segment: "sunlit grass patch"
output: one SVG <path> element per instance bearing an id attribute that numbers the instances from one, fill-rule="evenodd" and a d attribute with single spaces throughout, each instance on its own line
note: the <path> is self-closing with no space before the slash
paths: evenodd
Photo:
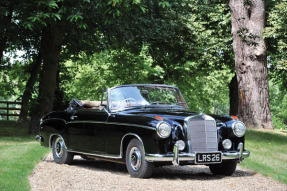
<path id="1" fill-rule="evenodd" d="M 30 175 L 35 166 L 43 157 L 49 150 L 42 147 L 34 139 L 35 136 L 27 135 L 28 129 L 27 124 L 21 126 L 12 121 L 0 121 L 0 190 L 30 190 L 30 187 L 28 179 L 29 173 Z"/>
<path id="2" fill-rule="evenodd" d="M 287 184 L 287 134 L 276 131 L 270 131 L 254 130 L 248 129 L 246 136 L 246 146 L 245 148 L 251 152 L 251 156 L 247 159 L 245 159 L 241 165 L 242 166 L 260 173 L 266 176 L 269 176 L 275 179 Z"/>

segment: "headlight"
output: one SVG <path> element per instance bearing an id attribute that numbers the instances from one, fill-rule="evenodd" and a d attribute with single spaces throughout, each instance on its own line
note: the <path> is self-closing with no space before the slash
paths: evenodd
<path id="1" fill-rule="evenodd" d="M 244 125 L 245 124 L 239 121 L 236 121 L 232 126 L 233 132 L 237 137 L 241 137 L 245 135 L 246 130 L 246 126 Z"/>
<path id="2" fill-rule="evenodd" d="M 232 146 L 232 142 L 228 139 L 224 139 L 226 140 L 223 140 L 222 144 L 224 148 L 224 149 L 229 150 Z"/>
<path id="3" fill-rule="evenodd" d="M 158 123 L 156 127 L 157 127 L 157 134 L 162 138 L 166 138 L 170 136 L 171 132 L 171 126 L 166 122 L 162 121 Z"/>

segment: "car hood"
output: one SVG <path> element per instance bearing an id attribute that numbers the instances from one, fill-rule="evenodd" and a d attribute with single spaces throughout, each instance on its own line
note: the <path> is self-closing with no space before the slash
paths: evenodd
<path id="1" fill-rule="evenodd" d="M 145 117 L 156 118 L 156 115 L 164 120 L 171 120 L 181 122 L 187 117 L 199 115 L 200 113 L 190 111 L 186 110 L 171 110 L 153 109 L 139 109 L 141 110 L 136 110 L 128 111 L 129 115 L 143 116 Z M 209 115 L 215 119 L 217 123 L 225 123 L 225 122 L 233 120 L 234 119 L 227 115 L 221 115 L 207 114 L 205 115 Z"/>

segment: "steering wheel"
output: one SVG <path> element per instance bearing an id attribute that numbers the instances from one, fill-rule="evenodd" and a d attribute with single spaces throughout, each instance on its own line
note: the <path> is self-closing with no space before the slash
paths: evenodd
<path id="1" fill-rule="evenodd" d="M 130 100 L 136 102 L 138 102 L 133 98 L 127 98 L 121 101 L 117 104 L 116 109 L 119 109 L 120 106 L 128 101 L 130 102 Z"/>

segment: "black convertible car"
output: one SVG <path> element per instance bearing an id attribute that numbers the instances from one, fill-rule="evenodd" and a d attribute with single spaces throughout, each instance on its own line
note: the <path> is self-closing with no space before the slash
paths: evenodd
<path id="1" fill-rule="evenodd" d="M 147 178 L 151 176 L 154 166 L 169 165 L 208 165 L 213 175 L 232 175 L 236 169 L 236 165 L 251 154 L 244 147 L 244 137 L 246 129 L 245 125 L 234 116 L 207 115 L 189 111 L 186 103 L 178 88 L 166 85 L 137 84 L 133 85 L 124 85 L 113 87 L 103 91 L 101 101 L 72 100 L 68 109 L 58 112 L 51 112 L 42 118 L 40 124 L 40 134 L 35 137 L 40 141 L 42 146 L 52 148 L 55 162 L 61 164 L 68 164 L 72 162 L 74 155 L 80 155 L 84 158 L 93 158 L 112 161 L 126 164 L 128 171 L 132 177 Z"/>

